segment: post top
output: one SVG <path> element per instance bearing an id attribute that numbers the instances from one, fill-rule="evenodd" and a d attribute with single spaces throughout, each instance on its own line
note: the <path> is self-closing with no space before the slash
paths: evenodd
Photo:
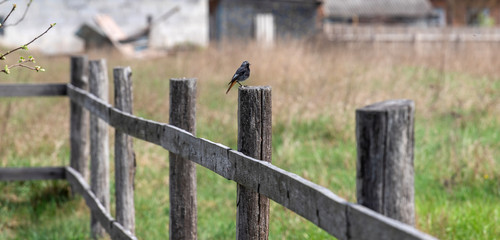
<path id="1" fill-rule="evenodd" d="M 181 78 L 170 78 L 170 81 L 194 81 L 192 80 L 196 81 L 198 79 L 196 78 L 189 78 L 183 77 Z"/>
<path id="2" fill-rule="evenodd" d="M 112 69 L 115 71 L 123 71 L 123 70 L 127 71 L 131 71 L 131 67 L 129 66 L 117 66 Z"/>
<path id="3" fill-rule="evenodd" d="M 393 110 L 410 107 L 414 109 L 414 102 L 413 100 L 405 99 L 393 99 L 395 100 L 390 100 L 379 102 L 357 109 L 359 111 L 372 111 L 377 112 L 382 111 Z"/>
<path id="4" fill-rule="evenodd" d="M 271 86 L 240 86 L 238 89 L 242 91 L 263 90 L 271 91 L 270 90 L 272 89 Z"/>

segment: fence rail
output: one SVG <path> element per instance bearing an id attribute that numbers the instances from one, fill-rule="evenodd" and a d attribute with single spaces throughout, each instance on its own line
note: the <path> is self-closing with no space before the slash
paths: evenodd
<path id="1" fill-rule="evenodd" d="M 67 181 L 71 184 L 72 189 L 81 195 L 82 195 L 85 200 L 86 204 L 90 209 L 93 214 L 101 225 L 108 233 L 112 239 L 116 239 L 133 240 L 138 239 L 127 230 L 119 223 L 113 219 L 113 218 L 103 205 L 91 190 L 90 186 L 87 183 L 83 176 L 71 167 L 64 167 L 65 172 Z"/>
<path id="2" fill-rule="evenodd" d="M 64 167 L 32 167 L 28 168 L 0 168 L 0 181 L 13 181 L 34 180 L 48 180 L 61 179 L 65 179 L 65 174 Z"/>
<path id="3" fill-rule="evenodd" d="M 444 41 L 455 42 L 500 42 L 500 28 L 459 27 L 439 28 L 441 27 L 411 27 L 389 26 L 357 26 L 338 24 L 326 23 L 324 29 L 324 33 L 329 40 L 340 42 L 440 42 Z"/>
<path id="4" fill-rule="evenodd" d="M 2 86 L 0 89 L 0 97 L 30 97 L 51 96 L 63 96 L 67 95 L 66 92 L 66 84 L 2 84 Z"/>
<path id="5" fill-rule="evenodd" d="M 67 95 L 74 103 L 87 109 L 91 114 L 100 118 L 117 130 L 134 137 L 160 146 L 172 153 L 196 163 L 222 176 L 269 198 L 300 215 L 339 239 L 436 239 L 410 226 L 379 214 L 363 206 L 348 202 L 327 189 L 292 173 L 279 168 L 268 162 L 255 159 L 221 144 L 203 138 L 199 138 L 187 131 L 172 125 L 149 120 L 138 117 L 116 108 L 86 91 L 69 83 L 65 86 Z M 87 204 L 100 223 L 113 239 L 135 239 L 133 235 L 120 224 L 114 220 L 93 193 L 82 175 L 70 167 L 66 167 L 64 172 L 66 178 L 78 193 L 82 194 Z M 0 97 L 4 92 L 5 86 L 0 84 Z M 25 92 L 19 91 L 17 95 L 26 96 Z M 240 91 L 246 88 L 242 87 Z"/>

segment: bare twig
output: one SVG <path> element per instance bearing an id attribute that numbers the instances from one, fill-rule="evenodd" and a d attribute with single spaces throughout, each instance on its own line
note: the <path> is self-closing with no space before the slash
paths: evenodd
<path id="1" fill-rule="evenodd" d="M 16 3 L 15 5 L 14 3 L 12 8 L 6 17 L 2 22 L 0 26 L 0 28 L 4 26 L 4 24 L 10 16 L 12 13 L 16 8 Z"/>
<path id="2" fill-rule="evenodd" d="M 26 9 L 25 9 L 23 14 L 21 18 L 19 19 L 14 23 L 6 25 L 4 27 L 14 26 L 18 24 L 22 21 L 23 21 L 28 11 L 33 0 L 30 0 L 27 4 Z M 3 24 L 1 25 L 3 26 Z"/>
<path id="3" fill-rule="evenodd" d="M 0 56 L 0 60 L 5 60 L 5 56 L 6 56 L 11 53 L 21 49 L 27 49 L 27 46 L 35 41 L 39 38 L 43 36 L 45 34 L 52 28 L 55 26 L 55 22 L 54 24 L 50 24 L 50 26 L 41 34 L 33 39 L 29 42 L 17 48 L 10 50 L 5 53 L 1 55 Z"/>
<path id="4" fill-rule="evenodd" d="M 26 65 L 22 64 L 18 63 L 20 64 L 14 64 L 10 66 L 6 66 L 4 69 L 0 70 L 0 72 L 2 72 L 6 74 L 10 74 L 10 69 L 18 67 L 21 67 L 29 69 L 35 71 L 36 71 L 38 70 L 34 67 L 33 67 Z"/>

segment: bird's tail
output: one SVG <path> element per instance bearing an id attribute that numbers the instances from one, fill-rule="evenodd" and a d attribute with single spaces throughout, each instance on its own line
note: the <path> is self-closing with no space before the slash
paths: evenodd
<path id="1" fill-rule="evenodd" d="M 226 90 L 226 95 L 234 85 L 234 83 L 235 85 L 237 81 L 232 81 L 229 83 L 230 85 L 227 91 Z"/>

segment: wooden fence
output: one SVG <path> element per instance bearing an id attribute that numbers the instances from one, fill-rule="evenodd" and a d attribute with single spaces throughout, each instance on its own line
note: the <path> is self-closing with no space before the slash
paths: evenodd
<path id="1" fill-rule="evenodd" d="M 427 42 L 500 42 L 500 28 L 472 27 L 415 27 L 393 26 L 358 26 L 338 24 L 326 23 L 324 27 L 324 33 L 329 40 L 340 42 Z"/>
<path id="2" fill-rule="evenodd" d="M 132 89 L 129 68 L 115 68 L 113 73 L 115 84 L 115 108 L 107 102 L 107 77 L 105 60 L 87 62 L 86 57 L 73 57 L 71 63 L 71 84 L 0 84 L 0 97 L 27 96 L 67 96 L 71 101 L 71 166 L 44 168 L 0 168 L 0 180 L 66 179 L 71 185 L 72 191 L 81 194 L 91 211 L 92 237 L 99 237 L 104 230 L 114 239 L 136 239 L 134 232 L 133 182 L 135 171 L 135 159 L 129 136 L 161 146 L 170 152 L 170 238 L 175 239 L 196 239 L 196 175 L 194 164 L 198 164 L 238 184 L 237 221 L 237 239 L 267 239 L 269 217 L 268 198 L 300 215 L 339 239 L 436 239 L 411 226 L 414 220 L 413 189 L 413 102 L 408 100 L 389 101 L 357 109 L 358 166 L 357 183 L 357 201 L 385 215 L 380 214 L 366 207 L 346 201 L 325 188 L 271 164 L 271 87 L 239 87 L 238 134 L 238 151 L 223 145 L 194 135 L 195 123 L 196 79 L 170 79 L 170 124 L 152 121 L 132 115 Z M 116 221 L 109 213 L 109 172 L 107 142 L 107 125 L 114 127 L 118 136 L 115 147 L 116 177 L 116 199 Z M 87 173 L 89 150 L 90 145 L 91 174 Z M 89 125 L 88 117 L 87 110 L 92 118 Z M 84 89 L 90 85 L 90 92 Z M 89 131 L 91 142 L 87 139 Z"/>

